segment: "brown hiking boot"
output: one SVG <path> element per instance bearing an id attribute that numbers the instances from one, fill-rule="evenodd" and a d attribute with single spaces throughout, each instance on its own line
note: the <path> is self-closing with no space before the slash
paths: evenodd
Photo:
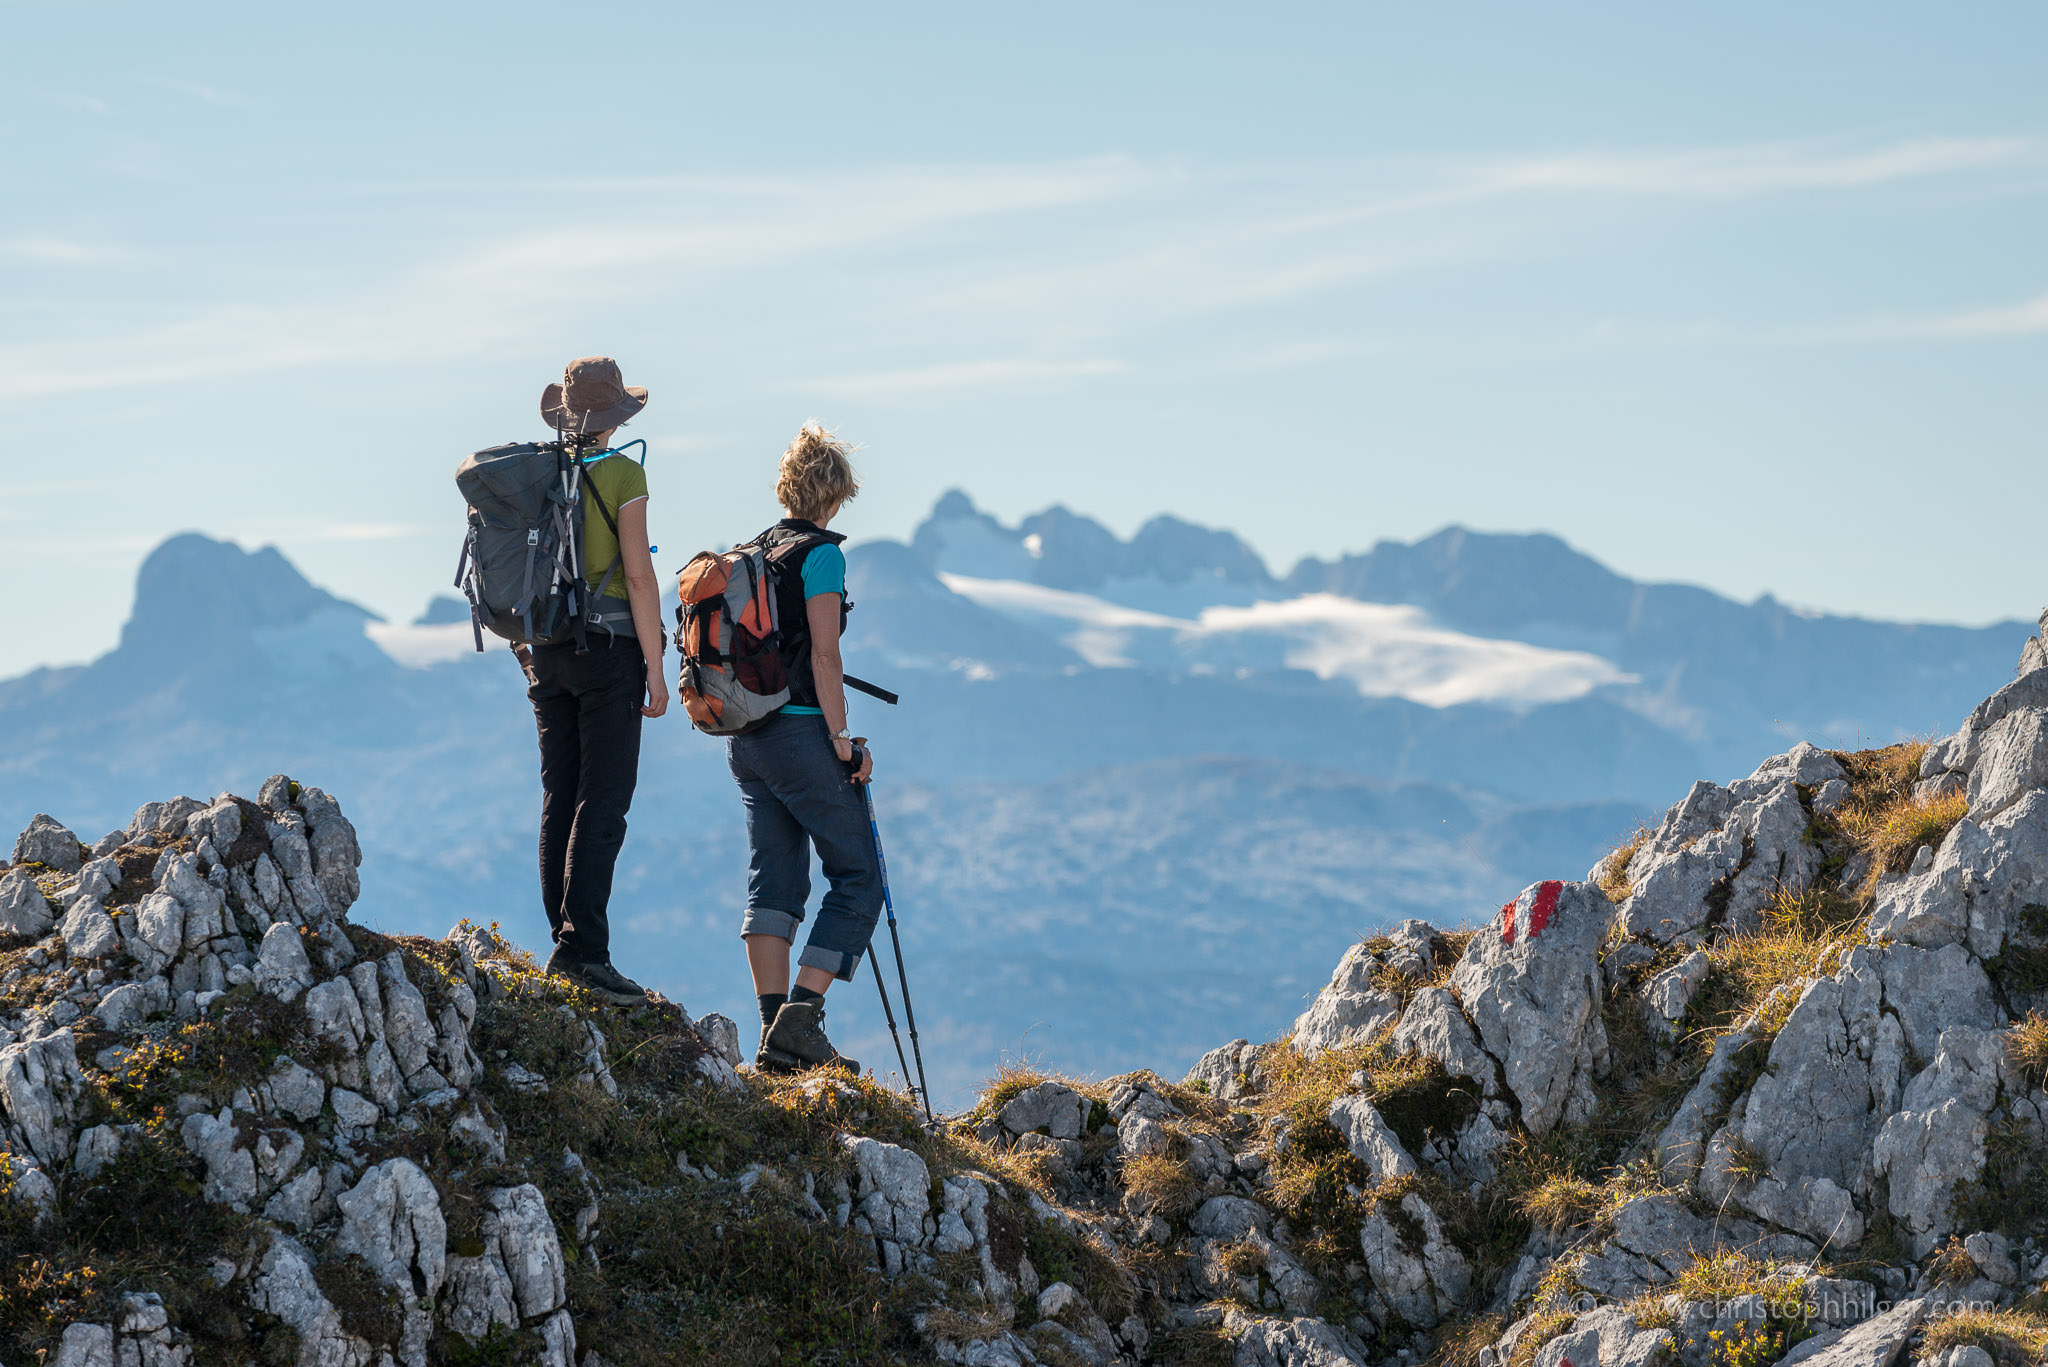
<path id="1" fill-rule="evenodd" d="M 768 1072 L 788 1072 L 824 1066 L 840 1067 L 858 1076 L 860 1068 L 857 1062 L 840 1054 L 826 1036 L 822 1025 L 824 1013 L 822 1001 L 786 1002 L 778 1011 L 774 1022 L 764 1037 L 757 1059 L 757 1066 Z"/>

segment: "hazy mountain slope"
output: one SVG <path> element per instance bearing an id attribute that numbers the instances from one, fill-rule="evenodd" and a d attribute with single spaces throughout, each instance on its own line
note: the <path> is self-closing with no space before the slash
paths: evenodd
<path id="1" fill-rule="evenodd" d="M 2011 674 L 2013 656 L 2034 628 L 2018 620 L 1980 628 L 1884 622 L 1794 610 L 1767 596 L 1745 605 L 1696 586 L 1630 581 L 1551 535 L 1482 533 L 1451 527 L 1413 544 L 1388 541 L 1333 562 L 1306 559 L 1282 580 L 1271 577 L 1248 546 L 1230 534 L 1159 518 L 1126 543 L 1090 520 L 1057 507 L 1009 528 L 955 491 L 941 500 L 912 543 L 936 571 L 1086 591 L 1108 602 L 1195 617 L 1205 608 L 1331 592 L 1364 602 L 1418 606 L 1440 627 L 1480 637 L 1600 655 L 1638 682 L 1597 691 L 1693 747 L 1700 772 L 1728 779 L 1746 771 L 1755 754 L 1803 737 L 1832 744 L 1882 742 L 1933 731 Z M 1631 791 L 1666 792 L 1665 775 L 1644 773 Z"/>
<path id="2" fill-rule="evenodd" d="M 883 756 L 878 800 L 929 1031 L 948 1087 L 986 1074 L 1001 1050 L 1036 1052 L 1073 1069 L 1178 1059 L 1214 1037 L 1219 1011 L 1259 1029 L 1278 1028 L 1343 943 L 1402 916 L 1455 916 L 1536 878 L 1585 867 L 1659 795 L 1681 790 L 1756 727 L 1754 696 L 1689 692 L 1710 667 L 1685 659 L 1654 701 L 1635 685 L 1602 686 L 1552 705 L 1423 705 L 1248 650 L 1224 668 L 1166 629 L 1152 664 L 1099 668 L 1050 631 L 952 591 L 939 572 L 1095 595 L 1101 604 L 1191 621 L 1207 609 L 1276 604 L 1285 592 L 1232 535 L 1160 518 L 1127 542 L 1060 508 L 1008 528 L 951 495 L 909 545 L 866 543 L 851 553 L 850 668 L 904 693 L 897 710 L 856 699 L 855 720 Z M 306 582 L 283 557 L 186 536 L 165 543 L 142 567 L 135 612 L 118 648 L 93 664 L 0 682 L 0 828 L 21 829 L 35 810 L 51 810 L 91 840 L 165 792 L 254 791 L 271 772 L 315 773 L 351 806 L 383 874 L 362 913 L 387 928 L 437 929 L 458 915 L 500 920 L 526 942 L 545 942 L 531 875 L 536 802 L 531 718 L 509 653 L 461 654 L 460 627 L 393 628 Z M 739 811 L 719 746 L 672 717 L 650 727 L 616 904 L 620 962 L 685 999 L 744 1018 L 748 1002 L 734 934 L 744 860 Z M 2009 673 L 2008 652 L 1979 663 L 1985 633 L 1856 623 L 1857 649 L 1905 662 L 1858 681 L 1869 734 L 1932 729 L 1958 708 L 1934 709 L 1948 674 L 1982 668 L 1967 693 L 1979 697 Z M 1537 584 L 1540 570 L 1494 553 L 1532 538 L 1492 538 L 1487 556 L 1436 555 L 1443 602 L 1484 601 L 1487 575 Z M 1705 601 L 1688 649 L 1700 656 L 1756 612 L 1700 593 L 1636 587 L 1644 602 Z M 1591 593 L 1606 572 L 1552 542 L 1556 594 Z M 1527 593 L 1510 612 L 1596 622 L 1613 604 L 1578 608 Z M 836 1008 L 863 1045 L 875 1016 L 863 993 Z M 1487 621 L 1446 618 L 1469 655 Z M 1533 646 L 1601 649 L 1601 642 L 1530 632 Z M 1929 666 L 1913 653 L 1928 642 L 1963 644 Z M 1782 675 L 1761 636 L 1756 675 Z M 1650 644 L 1616 664 L 1647 672 Z M 1818 649 L 1809 633 L 1782 650 Z"/>

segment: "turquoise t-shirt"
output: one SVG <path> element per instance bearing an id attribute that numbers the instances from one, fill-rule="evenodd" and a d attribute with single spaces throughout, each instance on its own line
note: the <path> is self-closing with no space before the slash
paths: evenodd
<path id="1" fill-rule="evenodd" d="M 804 563 L 801 576 L 806 601 L 827 594 L 843 594 L 845 589 L 846 565 L 843 551 L 837 544 L 823 543 L 811 550 Z M 781 710 L 787 714 L 822 716 L 821 708 L 790 705 Z"/>

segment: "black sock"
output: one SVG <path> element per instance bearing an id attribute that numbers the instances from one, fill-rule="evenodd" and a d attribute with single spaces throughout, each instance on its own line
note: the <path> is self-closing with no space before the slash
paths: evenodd
<path id="1" fill-rule="evenodd" d="M 776 993 L 764 993 L 757 996 L 763 1028 L 766 1029 L 772 1026 L 777 1013 L 787 999 L 786 994 Z"/>
<path id="2" fill-rule="evenodd" d="M 801 1003 L 822 1000 L 825 994 L 799 985 L 792 988 L 787 999 L 792 1003 Z"/>

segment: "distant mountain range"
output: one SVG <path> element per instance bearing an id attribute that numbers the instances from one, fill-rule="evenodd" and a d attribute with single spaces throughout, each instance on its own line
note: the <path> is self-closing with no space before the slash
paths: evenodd
<path id="1" fill-rule="evenodd" d="M 878 541 L 851 548 L 849 666 L 904 693 L 900 710 L 855 703 L 882 756 L 878 795 L 935 1082 L 958 1088 L 988 1074 L 1005 1051 L 1084 1071 L 1187 1058 L 1223 1037 L 1276 1032 L 1356 935 L 1410 914 L 1446 923 L 1480 916 L 1537 876 L 1578 875 L 1634 822 L 1701 775 L 1726 780 L 1801 737 L 1839 746 L 1949 728 L 2006 676 L 2031 623 L 1968 630 L 1799 614 L 1767 598 L 1745 606 L 1697 588 L 1627 581 L 1552 537 L 1448 531 L 1276 576 L 1232 533 L 1159 517 L 1128 540 L 1059 507 L 1008 527 L 949 493 L 907 544 Z M 502 921 L 517 939 L 545 948 L 531 865 L 537 803 L 531 718 L 508 652 L 472 653 L 467 624 L 442 600 L 411 624 L 391 624 L 308 583 L 283 556 L 185 534 L 150 554 L 118 648 L 92 663 L 0 681 L 0 830 L 48 810 L 91 841 L 164 793 L 252 792 L 270 772 L 287 771 L 336 793 L 365 836 L 363 920 L 437 934 L 461 916 Z M 700 1011 L 751 1014 L 735 927 L 745 862 L 737 804 L 720 748 L 674 716 L 651 725 L 618 894 L 619 962 Z M 836 1015 L 876 1060 L 878 1014 L 860 988 L 835 995 Z"/>

